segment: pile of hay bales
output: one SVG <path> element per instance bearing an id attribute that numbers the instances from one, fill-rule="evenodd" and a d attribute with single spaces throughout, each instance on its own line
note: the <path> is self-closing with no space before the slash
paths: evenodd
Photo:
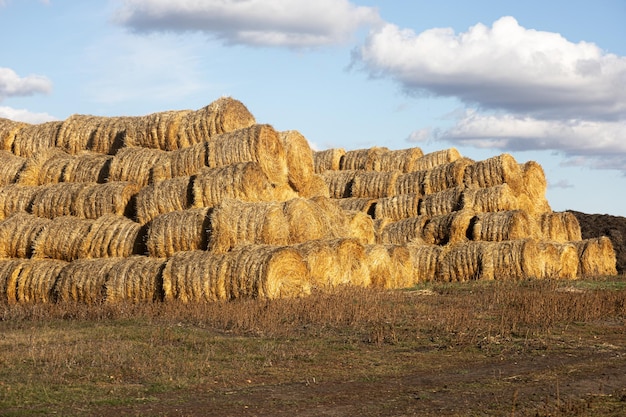
<path id="1" fill-rule="evenodd" d="M 608 238 L 582 240 L 577 218 L 570 213 L 553 213 L 545 197 L 546 181 L 540 165 L 532 161 L 520 164 L 508 153 L 475 162 L 453 148 L 425 154 L 418 148 L 395 150 L 379 147 L 357 150 L 331 149 L 315 152 L 299 131 L 278 132 L 269 124 L 259 124 L 243 104 L 231 98 L 222 98 L 199 110 L 169 111 L 138 117 L 104 117 L 73 114 L 68 120 L 32 125 L 0 118 L 0 303 L 82 302 L 205 302 L 243 298 L 300 297 L 314 290 L 329 291 L 341 285 L 390 289 L 409 287 L 421 282 L 542 278 L 571 279 L 585 275 L 615 274 L 615 253 Z"/>

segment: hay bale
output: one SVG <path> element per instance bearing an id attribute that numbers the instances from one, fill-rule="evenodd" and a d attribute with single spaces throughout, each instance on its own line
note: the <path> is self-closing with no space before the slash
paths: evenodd
<path id="1" fill-rule="evenodd" d="M 412 287 L 418 283 L 419 278 L 416 272 L 420 265 L 414 263 L 415 259 L 406 245 L 395 245 L 385 245 L 390 257 L 393 273 L 392 288 L 396 289 Z"/>
<path id="2" fill-rule="evenodd" d="M 346 152 L 341 159 L 340 169 L 343 170 L 370 171 L 382 171 L 381 159 L 383 155 L 390 151 L 389 149 L 384 147 L 374 147 L 366 149 L 351 150 Z"/>
<path id="3" fill-rule="evenodd" d="M 427 195 L 436 193 L 461 186 L 464 184 L 464 179 L 465 173 L 468 167 L 473 166 L 474 162 L 468 158 L 461 158 L 453 162 L 446 164 L 437 166 L 427 171 L 424 180 L 424 194 Z"/>
<path id="4" fill-rule="evenodd" d="M 296 198 L 282 203 L 282 208 L 288 228 L 288 244 L 294 244 L 312 240 L 345 236 L 351 229 L 343 229 L 349 224 L 349 219 L 342 218 L 340 223 L 336 221 L 332 214 L 328 212 L 324 205 L 315 200 Z"/>
<path id="5" fill-rule="evenodd" d="M 475 213 L 469 210 L 462 210 L 447 214 L 430 217 L 423 226 L 422 237 L 423 241 L 428 244 L 439 245 L 444 245 L 450 243 L 456 243 L 463 242 L 468 240 L 471 226 Z"/>
<path id="6" fill-rule="evenodd" d="M 307 265 L 309 272 L 309 280 L 312 288 L 320 290 L 328 290 L 333 289 L 347 280 L 343 275 L 343 266 L 340 261 L 337 248 L 338 240 L 311 240 L 293 246 L 300 254 Z"/>
<path id="7" fill-rule="evenodd" d="M 323 177 L 317 174 L 313 174 L 309 179 L 309 181 L 302 186 L 298 193 L 299 196 L 305 198 L 321 197 L 330 198 L 330 192 L 328 187 Z"/>
<path id="8" fill-rule="evenodd" d="M 98 150 L 108 153 L 117 137 L 118 147 L 121 147 L 122 136 L 125 134 L 125 130 L 121 131 L 119 136 L 113 135 L 113 139 L 108 136 L 106 140 L 102 140 L 102 133 L 98 135 L 98 131 L 102 129 L 106 123 L 107 118 L 89 115 L 74 114 L 63 121 L 58 133 L 56 142 L 56 146 L 72 154 L 75 154 L 82 151 L 93 148 L 93 142 L 97 136 L 101 136 L 97 142 L 105 146 Z"/>
<path id="9" fill-rule="evenodd" d="M 125 146 L 149 148 L 169 151 L 190 145 L 188 144 L 186 135 L 178 135 L 179 131 L 190 113 L 194 113 L 190 110 L 181 110 L 179 111 L 166 111 L 154 113 L 134 118 L 127 128 L 127 133 L 125 137 Z"/>
<path id="10" fill-rule="evenodd" d="M 352 196 L 352 187 L 354 179 L 358 172 L 359 171 L 326 171 L 320 174 L 327 186 L 331 198 L 340 199 Z"/>
<path id="11" fill-rule="evenodd" d="M 586 277 L 590 276 L 617 275 L 616 262 L 616 255 L 611 241 L 606 235 L 598 238 L 588 239 L 570 242 L 576 246 L 578 252 L 579 264 L 578 270 L 580 276 Z"/>
<path id="12" fill-rule="evenodd" d="M 369 271 L 371 284 L 369 285 L 374 288 L 389 289 L 397 288 L 395 271 L 388 249 L 385 245 L 375 244 L 364 245 L 366 257 L 366 261 Z M 311 277 L 315 274 L 311 269 Z"/>
<path id="13" fill-rule="evenodd" d="M 226 285 L 230 283 L 229 259 L 227 254 L 216 254 L 205 251 L 196 250 L 179 252 L 170 257 L 165 263 L 162 273 L 164 301 L 169 302 L 177 300 L 184 303 L 199 302 L 209 302 L 227 299 Z"/>
<path id="14" fill-rule="evenodd" d="M 11 184 L 11 185 L 0 187 L 0 220 L 4 219 L 17 212 L 25 212 L 29 210 L 35 195 L 42 190 L 43 186 L 24 186 L 16 184 Z"/>
<path id="15" fill-rule="evenodd" d="M 437 269 L 440 261 L 441 255 L 444 250 L 442 246 L 436 245 L 432 245 L 417 242 L 407 244 L 406 246 L 412 258 L 412 264 L 415 265 L 414 276 L 415 282 L 419 283 L 424 282 L 431 282 L 437 280 Z"/>
<path id="16" fill-rule="evenodd" d="M 376 232 L 373 219 L 368 214 L 361 211 L 352 211 L 348 210 L 346 212 L 348 233 L 347 231 L 347 237 L 355 238 L 361 243 L 365 245 L 368 244 L 374 244 L 376 241 Z"/>
<path id="17" fill-rule="evenodd" d="M 11 151 L 14 140 L 17 133 L 23 128 L 29 126 L 29 124 L 4 118 L 0 118 L 0 150 Z"/>
<path id="18" fill-rule="evenodd" d="M 111 182 L 103 184 L 93 183 L 81 183 L 87 186 L 80 188 L 72 205 L 72 214 L 78 217 L 92 219 L 96 219 L 102 216 L 111 214 L 119 216 L 127 216 L 131 218 L 135 216 L 135 199 L 141 188 L 136 184 L 132 182 Z"/>
<path id="19" fill-rule="evenodd" d="M 335 203 L 344 211 L 358 211 L 366 213 L 371 213 L 375 210 L 378 199 L 363 197 L 365 198 L 349 197 L 350 198 L 335 199 Z"/>
<path id="20" fill-rule="evenodd" d="M 540 259 L 541 261 L 541 270 L 539 278 L 556 279 L 575 279 L 578 274 L 579 261 L 576 247 L 570 243 L 562 243 L 543 241 L 539 241 L 538 246 L 541 253 Z"/>
<path id="21" fill-rule="evenodd" d="M 20 259 L 0 259 L 0 304 L 15 304 L 17 301 L 17 280 L 21 269 L 27 261 Z"/>
<path id="22" fill-rule="evenodd" d="M 207 167 L 218 168 L 243 162 L 257 162 L 272 184 L 288 184 L 288 170 L 285 149 L 277 132 L 269 125 L 256 125 L 236 131 L 215 136 L 207 144 Z"/>
<path id="23" fill-rule="evenodd" d="M 150 178 L 150 168 L 157 165 L 168 158 L 167 152 L 155 149 L 126 147 L 119 150 L 112 159 L 110 164 L 108 182 L 133 182 L 142 187 L 148 185 Z"/>
<path id="24" fill-rule="evenodd" d="M 433 217 L 439 215 L 449 214 L 455 211 L 461 210 L 463 207 L 462 202 L 463 194 L 465 190 L 464 186 L 459 186 L 447 190 L 424 196 L 421 200 L 419 207 L 420 216 Z"/>
<path id="25" fill-rule="evenodd" d="M 105 214 L 94 220 L 82 242 L 79 252 L 78 258 L 127 257 L 138 253 L 141 243 L 141 225 L 125 217 L 113 214 Z"/>
<path id="26" fill-rule="evenodd" d="M 427 220 L 426 216 L 419 216 L 417 217 L 405 219 L 390 223 L 383 228 L 381 235 L 381 242 L 385 244 L 392 244 L 399 245 L 406 244 L 417 239 L 422 239 L 425 225 Z"/>
<path id="27" fill-rule="evenodd" d="M 8 151 L 0 150 L 0 186 L 3 186 L 16 183 L 18 179 L 20 171 L 22 170 L 27 160 L 26 158 L 19 157 L 15 155 Z"/>
<path id="28" fill-rule="evenodd" d="M 378 218 L 374 220 L 374 228 L 376 240 L 375 242 L 378 244 L 383 244 L 383 234 L 384 230 L 386 227 L 394 222 L 392 219 L 388 218 Z"/>
<path id="29" fill-rule="evenodd" d="M 47 303 L 53 301 L 53 289 L 62 269 L 67 265 L 67 262 L 56 260 L 38 260 L 33 259 L 23 263 L 21 268 L 17 277 L 17 302 L 22 303 Z"/>
<path id="30" fill-rule="evenodd" d="M 72 216 L 55 217 L 34 239 L 32 258 L 47 259 L 57 259 L 70 262 L 80 257 L 85 238 L 94 222 L 92 219 L 83 219 Z"/>
<path id="31" fill-rule="evenodd" d="M 0 257 L 13 258 L 30 258 L 32 255 L 32 247 L 33 243 L 41 231 L 49 224 L 51 220 L 34 216 L 24 212 L 17 212 L 0 222 Z"/>
<path id="32" fill-rule="evenodd" d="M 113 156 L 87 151 L 77 153 L 73 158 L 71 158 L 65 166 L 62 179 L 63 182 L 84 182 L 105 183 L 109 175 L 109 171 Z"/>
<path id="33" fill-rule="evenodd" d="M 332 148 L 323 151 L 319 151 L 313 152 L 314 166 L 315 173 L 321 174 L 327 171 L 336 171 L 341 170 L 342 160 L 345 156 L 346 152 L 343 148 Z"/>
<path id="34" fill-rule="evenodd" d="M 206 142 L 202 142 L 174 151 L 168 152 L 166 157 L 158 161 L 155 165 L 150 168 L 149 182 L 152 183 L 172 178 L 184 176 L 191 176 L 198 173 L 207 166 L 207 146 Z"/>
<path id="35" fill-rule="evenodd" d="M 380 198 L 389 197 L 395 195 L 395 189 L 397 180 L 401 173 L 398 171 L 385 172 L 371 171 L 356 172 L 352 183 L 350 196 L 360 198 Z"/>
<path id="36" fill-rule="evenodd" d="M 62 182 L 64 171 L 67 165 L 73 157 L 63 150 L 56 148 L 52 148 L 43 150 L 32 156 L 26 159 L 22 169 L 19 173 L 17 183 L 24 185 L 42 185 Z"/>
<path id="37" fill-rule="evenodd" d="M 172 179 L 164 180 L 144 187 L 136 194 L 135 201 L 136 220 L 141 224 L 146 224 L 159 215 L 189 208 L 193 205 L 194 199 L 193 193 L 195 177 L 177 177 Z"/>
<path id="38" fill-rule="evenodd" d="M 146 302 L 157 302 L 163 300 L 163 290 L 162 273 L 165 263 L 165 259 L 154 258 L 143 256 L 131 256 L 120 260 L 113 265 L 109 270 L 105 285 L 105 302 L 110 303 L 129 302 L 133 303 Z"/>
<path id="39" fill-rule="evenodd" d="M 477 241 L 499 241 L 523 239 L 530 237 L 537 238 L 539 234 L 537 229 L 536 222 L 526 211 L 520 210 L 505 211 L 488 213 L 477 213 L 471 227 L 471 239 Z"/>
<path id="40" fill-rule="evenodd" d="M 412 148 L 397 150 L 389 150 L 381 154 L 378 160 L 380 171 L 399 171 L 403 173 L 411 172 L 416 170 L 416 162 L 425 155 L 420 148 L 414 147 Z"/>
<path id="41" fill-rule="evenodd" d="M 39 217 L 53 218 L 63 216 L 75 215 L 75 205 L 78 201 L 81 192 L 93 186 L 93 184 L 87 183 L 58 183 L 42 186 L 33 196 L 29 211 L 33 214 Z"/>
<path id="42" fill-rule="evenodd" d="M 426 169 L 422 171 L 417 171 L 399 175 L 396 181 L 394 195 L 401 195 L 410 194 L 420 196 L 424 196 L 426 193 L 426 177 L 428 172 Z"/>
<path id="43" fill-rule="evenodd" d="M 201 171 L 194 179 L 192 189 L 194 207 L 214 207 L 226 199 L 235 199 L 248 202 L 269 201 L 276 199 L 278 192 L 269 179 L 259 164 L 255 162 L 244 162 L 213 169 L 207 168 Z"/>
<path id="44" fill-rule="evenodd" d="M 523 183 L 522 178 L 522 173 L 520 166 L 512 155 L 504 153 L 498 156 L 476 162 L 466 167 L 464 178 L 464 182 L 467 187 L 487 188 L 503 184 L 508 184 L 515 194 L 519 194 L 522 190 Z"/>
<path id="45" fill-rule="evenodd" d="M 537 219 L 538 226 L 540 230 L 540 234 L 544 240 L 550 240 L 558 242 L 578 241 L 582 240 L 581 228 L 577 218 L 573 213 L 567 211 L 563 212 L 556 212 L 544 213 L 538 216 Z"/>
<path id="46" fill-rule="evenodd" d="M 53 121 L 44 123 L 24 126 L 15 133 L 12 145 L 12 153 L 18 156 L 25 157 L 29 157 L 37 154 L 42 151 L 55 147 L 58 132 L 63 122 L 59 121 Z"/>
<path id="47" fill-rule="evenodd" d="M 550 212 L 552 211 L 546 198 L 547 182 L 544 171 L 540 164 L 534 161 L 529 161 L 519 166 L 522 173 L 522 189 L 519 194 L 519 198 L 524 201 L 524 208 L 531 213 L 537 214 Z"/>
<path id="48" fill-rule="evenodd" d="M 375 206 L 374 214 L 374 218 L 378 219 L 383 218 L 388 218 L 395 221 L 418 216 L 419 214 L 419 207 L 421 200 L 420 194 L 402 194 L 396 196 L 378 199 Z"/>
<path id="49" fill-rule="evenodd" d="M 426 154 L 414 161 L 411 171 L 424 171 L 432 169 L 440 165 L 445 165 L 453 162 L 457 160 L 463 158 L 459 152 L 456 148 L 450 148 L 448 149 L 436 151 Z"/>
<path id="50" fill-rule="evenodd" d="M 534 239 L 519 239 L 510 241 L 494 242 L 492 250 L 493 258 L 494 278 L 498 280 L 503 280 L 512 279 L 516 280 L 530 278 L 540 278 L 542 274 L 543 265 L 545 265 L 542 252 Z"/>
<path id="51" fill-rule="evenodd" d="M 465 189 L 462 196 L 461 203 L 462 207 L 480 213 L 517 210 L 523 208 L 518 198 L 511 189 L 508 184 L 503 184 L 484 188 L 477 188 L 473 187 Z"/>
<path id="52" fill-rule="evenodd" d="M 146 246 L 149 255 L 153 257 L 162 258 L 170 257 L 177 252 L 195 250 L 207 250 L 208 236 L 210 232 L 210 208 L 196 208 L 185 210 L 175 211 L 157 216 L 147 225 Z"/>
<path id="53" fill-rule="evenodd" d="M 288 172 L 288 181 L 291 187 L 299 193 L 305 190 L 315 172 L 313 156 L 313 153 L 307 140 L 301 133 L 295 130 L 291 130 L 278 133 L 285 149 Z"/>
<path id="54" fill-rule="evenodd" d="M 491 280 L 495 278 L 493 249 L 496 243 L 490 242 L 466 242 L 447 246 L 439 255 L 439 262 L 437 266 L 436 276 L 437 280 L 447 282 L 459 282 L 478 279 Z"/>
<path id="55" fill-rule="evenodd" d="M 63 303 L 71 302 L 75 303 L 96 304 L 102 303 L 106 297 L 106 285 L 110 270 L 121 260 L 118 258 L 94 258 L 92 259 L 80 259 L 69 262 L 66 266 L 62 268 L 56 281 L 52 292 L 56 301 Z"/>

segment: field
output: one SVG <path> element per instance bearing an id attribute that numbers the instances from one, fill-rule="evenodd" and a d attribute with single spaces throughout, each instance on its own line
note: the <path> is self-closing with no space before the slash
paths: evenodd
<path id="1" fill-rule="evenodd" d="M 0 416 L 60 415 L 67 416 L 391 416 L 454 416 L 624 416 L 626 409 L 626 279 L 622 276 L 571 281 L 527 280 L 513 282 L 485 281 L 423 284 L 410 289 L 388 291 L 352 288 L 297 299 L 251 300 L 183 305 L 178 303 L 98 305 L 58 304 L 0 306 Z"/>

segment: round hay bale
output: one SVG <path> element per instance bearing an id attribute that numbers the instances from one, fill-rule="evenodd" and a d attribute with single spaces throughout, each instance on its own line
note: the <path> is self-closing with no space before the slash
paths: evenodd
<path id="1" fill-rule="evenodd" d="M 211 302 L 227 299 L 226 285 L 230 285 L 230 275 L 228 254 L 216 254 L 205 251 L 195 250 L 179 252 L 170 257 L 165 263 L 162 273 L 164 301 L 169 302 L 177 300 L 184 303 L 199 302 Z"/>
<path id="2" fill-rule="evenodd" d="M 205 168 L 194 178 L 192 189 L 194 207 L 214 207 L 226 199 L 235 199 L 248 202 L 271 201 L 276 199 L 277 191 L 259 164 L 255 162 L 244 162 L 213 169 Z"/>
<path id="3" fill-rule="evenodd" d="M 41 231 L 50 223 L 51 219 L 40 218 L 24 212 L 17 212 L 0 222 L 0 257 L 13 258 L 30 258 L 32 255 L 32 247 L 33 243 Z"/>
<path id="4" fill-rule="evenodd" d="M 398 150 L 390 150 L 380 155 L 379 162 L 380 171 L 397 171 L 404 173 L 415 171 L 416 161 L 422 157 L 423 157 L 423 153 L 421 149 L 416 147 Z"/>
<path id="5" fill-rule="evenodd" d="M 99 128 L 105 118 L 96 116 L 75 114 L 63 121 L 57 136 L 56 146 L 72 154 L 75 154 L 85 150 L 90 149 L 90 142 Z M 109 148 L 107 145 L 106 149 L 108 152 Z"/>
<path id="6" fill-rule="evenodd" d="M 544 213 L 538 216 L 537 219 L 543 240 L 550 240 L 558 242 L 578 241 L 582 240 L 581 228 L 577 218 L 573 213 L 567 211 L 563 212 L 556 212 Z"/>
<path id="7" fill-rule="evenodd" d="M 153 257 L 162 258 L 166 258 L 171 256 L 180 251 L 201 250 L 206 250 L 208 243 L 208 236 L 210 232 L 210 208 L 195 208 L 185 210 L 175 211 L 157 216 L 147 225 L 146 246 L 149 255 Z"/>
<path id="8" fill-rule="evenodd" d="M 82 242 L 79 252 L 78 258 L 127 257 L 137 253 L 140 247 L 141 229 L 141 225 L 125 217 L 113 214 L 104 214 L 93 221 L 93 222 Z"/>
<path id="9" fill-rule="evenodd" d="M 327 171 L 336 171 L 341 170 L 342 160 L 345 156 L 346 152 L 343 148 L 332 148 L 323 151 L 319 151 L 313 152 L 314 166 L 315 173 L 321 174 Z"/>
<path id="10" fill-rule="evenodd" d="M 579 262 L 577 249 L 572 243 L 561 243 L 542 241 L 537 243 L 541 254 L 541 272 L 538 278 L 557 279 L 577 279 Z"/>
<path id="11" fill-rule="evenodd" d="M 12 184 L 0 188 L 0 220 L 4 219 L 10 216 L 14 213 L 25 212 L 29 210 L 35 195 L 41 191 L 44 187 L 42 186 L 24 186 L 16 184 Z"/>
<path id="12" fill-rule="evenodd" d="M 14 155 L 8 151 L 0 150 L 0 186 L 3 186 L 16 183 L 18 179 L 19 175 L 28 159 L 20 157 Z"/>
<path id="13" fill-rule="evenodd" d="M 17 302 L 22 303 L 48 303 L 53 301 L 53 289 L 62 269 L 69 263 L 58 260 L 45 260 L 33 259 L 23 263 L 17 278 Z"/>
<path id="14" fill-rule="evenodd" d="M 79 217 L 91 219 L 96 219 L 102 216 L 111 214 L 119 216 L 135 217 L 135 198 L 141 188 L 136 184 L 132 182 L 110 182 L 105 184 L 93 183 L 82 183 L 87 185 L 79 190 L 73 202 L 72 209 L 72 214 Z"/>
<path id="15" fill-rule="evenodd" d="M 389 253 L 393 274 L 392 288 L 396 289 L 412 287 L 418 283 L 419 279 L 417 272 L 419 265 L 415 264 L 410 251 L 406 245 L 395 245 L 386 245 L 386 248 Z"/>
<path id="16" fill-rule="evenodd" d="M 348 221 L 347 227 L 348 231 L 347 236 L 358 240 L 362 244 L 374 244 L 376 241 L 376 232 L 373 219 L 368 214 L 361 211 L 351 211 L 347 210 L 346 214 Z"/>
<path id="17" fill-rule="evenodd" d="M 301 243 L 306 241 L 334 237 L 339 237 L 334 233 L 341 232 L 337 229 L 344 225 L 334 223 L 333 218 L 320 204 L 313 200 L 296 198 L 282 203 L 283 211 L 288 227 L 288 244 L 292 244 Z"/>
<path id="18" fill-rule="evenodd" d="M 453 162 L 446 164 L 437 166 L 427 171 L 424 180 L 424 193 L 427 195 L 436 193 L 464 185 L 464 179 L 465 173 L 468 167 L 473 166 L 474 162 L 468 158 L 461 158 Z"/>
<path id="19" fill-rule="evenodd" d="M 184 176 L 191 176 L 198 173 L 207 166 L 207 142 L 202 142 L 174 151 L 169 152 L 166 157 L 162 159 L 150 168 L 150 175 L 149 182 L 153 183 L 167 179 Z"/>
<path id="20" fill-rule="evenodd" d="M 22 122 L 15 121 L 8 119 L 4 118 L 0 118 L 0 150 L 11 151 L 13 146 L 12 147 L 16 134 L 23 128 L 29 126 L 29 124 Z"/>
<path id="21" fill-rule="evenodd" d="M 360 198 L 380 198 L 389 197 L 395 195 L 395 189 L 397 180 L 401 173 L 398 171 L 383 172 L 373 171 L 372 172 L 364 171 L 356 173 L 352 182 L 351 191 L 350 196 Z"/>
<path id="22" fill-rule="evenodd" d="M 390 223 L 383 228 L 381 235 L 381 239 L 382 243 L 399 245 L 406 244 L 416 239 L 422 239 L 425 225 L 427 221 L 426 216 L 419 216 L 417 217 L 405 219 Z"/>
<path id="23" fill-rule="evenodd" d="M 133 130 L 133 124 L 136 119 L 135 117 L 99 117 L 95 132 L 88 129 L 84 130 L 81 134 L 89 137 L 85 143 L 82 138 L 78 141 L 86 144 L 86 149 L 98 153 L 113 155 L 117 153 L 121 148 L 125 146 L 127 134 L 132 134 Z"/>
<path id="24" fill-rule="evenodd" d="M 336 204 L 344 211 L 360 211 L 366 213 L 366 214 L 371 212 L 376 208 L 377 199 L 369 198 L 366 197 L 364 198 L 348 197 L 350 198 L 335 199 Z"/>
<path id="25" fill-rule="evenodd" d="M 461 203 L 462 207 L 480 213 L 517 210 L 522 208 L 518 198 L 507 184 L 500 185 L 483 188 L 466 188 L 463 192 Z"/>
<path id="26" fill-rule="evenodd" d="M 493 255 L 494 277 L 498 280 L 503 280 L 512 279 L 516 280 L 528 278 L 540 278 L 542 274 L 542 270 L 545 263 L 543 259 L 542 253 L 537 243 L 534 239 L 521 239 L 509 241 L 494 242 L 492 251 Z"/>
<path id="27" fill-rule="evenodd" d="M 330 242 L 331 245 L 336 248 L 339 263 L 342 269 L 339 277 L 338 284 L 341 284 L 362 287 L 369 287 L 371 282 L 364 245 L 360 243 L 357 239 L 351 238 L 340 238 Z"/>
<path id="28" fill-rule="evenodd" d="M 53 218 L 63 216 L 70 216 L 75 214 L 75 204 L 78 202 L 80 193 L 94 185 L 90 183 L 59 183 L 55 184 L 50 184 L 43 186 L 34 194 L 29 211 L 33 214 L 39 217 Z"/>
<path id="29" fill-rule="evenodd" d="M 371 284 L 369 285 L 374 288 L 389 289 L 393 289 L 397 288 L 396 283 L 395 266 L 392 262 L 389 252 L 386 246 L 378 244 L 370 244 L 364 246 L 366 256 L 366 260 L 369 271 Z M 315 272 L 311 269 L 311 277 Z"/>
<path id="30" fill-rule="evenodd" d="M 406 245 L 412 258 L 412 262 L 415 267 L 415 280 L 417 283 L 426 282 L 431 282 L 437 280 L 437 269 L 440 261 L 441 255 L 444 250 L 442 246 L 434 245 L 429 245 L 422 243 L 410 243 Z"/>
<path id="31" fill-rule="evenodd" d="M 475 213 L 469 210 L 462 210 L 447 214 L 435 216 L 428 219 L 423 227 L 422 237 L 426 244 L 443 245 L 450 243 L 457 243 L 469 240 L 470 229 Z"/>
<path id="32" fill-rule="evenodd" d="M 0 259 L 0 304 L 15 304 L 17 301 L 17 280 L 21 269 L 28 260 L 16 259 Z"/>
<path id="33" fill-rule="evenodd" d="M 519 198 L 524 200 L 525 204 L 524 207 L 531 213 L 537 214 L 550 212 L 552 211 L 546 198 L 547 182 L 544 171 L 540 164 L 534 161 L 529 161 L 519 166 L 522 173 L 522 190 L 519 194 Z"/>
<path id="34" fill-rule="evenodd" d="M 77 154 L 68 161 L 63 172 L 62 182 L 84 182 L 105 183 L 109 175 L 109 171 L 113 156 L 88 151 L 84 151 Z"/>
<path id="35" fill-rule="evenodd" d="M 374 218 L 378 219 L 383 218 L 388 218 L 395 221 L 419 216 L 419 207 L 421 200 L 420 194 L 404 194 L 396 196 L 378 199 L 375 206 L 374 214 Z"/>
<path id="36" fill-rule="evenodd" d="M 136 220 L 142 225 L 147 223 L 159 215 L 167 213 L 186 209 L 192 207 L 194 200 L 194 187 L 195 177 L 177 177 L 172 179 L 164 180 L 144 187 L 136 194 L 135 201 Z"/>
<path id="37" fill-rule="evenodd" d="M 432 169 L 440 165 L 445 165 L 462 158 L 462 156 L 456 148 L 451 148 L 443 150 L 435 151 L 424 155 L 413 162 L 411 171 L 424 171 Z"/>
<path id="38" fill-rule="evenodd" d="M 421 200 L 419 207 L 420 216 L 433 217 L 439 215 L 449 214 L 453 212 L 468 207 L 463 207 L 462 203 L 462 199 L 465 188 L 462 186 L 458 186 L 447 190 L 424 196 Z"/>
<path id="39" fill-rule="evenodd" d="M 109 271 L 105 284 L 105 302 L 112 303 L 128 302 L 132 303 L 147 302 L 158 302 L 163 300 L 163 283 L 162 273 L 165 263 L 165 259 L 154 258 L 143 256 L 132 256 L 121 259 L 115 263 Z"/>
<path id="40" fill-rule="evenodd" d="M 520 166 L 512 155 L 504 153 L 498 156 L 476 162 L 466 167 L 464 178 L 464 182 L 467 187 L 487 188 L 502 184 L 508 184 L 515 194 L 519 194 L 522 190 L 523 186 L 522 173 Z"/>
<path id="41" fill-rule="evenodd" d="M 336 199 L 347 198 L 352 195 L 352 187 L 354 179 L 358 172 L 359 171 L 324 171 L 321 175 L 329 190 L 330 197 Z"/>
<path id="42" fill-rule="evenodd" d="M 208 166 L 212 168 L 218 168 L 243 162 L 257 162 L 272 184 L 288 184 L 288 170 L 285 150 L 278 134 L 270 125 L 264 125 L 256 125 L 228 133 L 221 134 L 214 137 L 207 143 Z"/>
<path id="43" fill-rule="evenodd" d="M 426 178 L 428 171 L 426 170 L 422 170 L 399 175 L 396 181 L 394 195 L 401 195 L 410 194 L 420 196 L 424 196 L 426 193 Z"/>
<path id="44" fill-rule="evenodd" d="M 164 111 L 134 118 L 127 131 L 125 139 L 125 145 L 127 146 L 148 148 L 169 151 L 190 145 L 186 140 L 186 136 L 179 137 L 178 133 L 182 124 L 190 113 L 194 113 L 190 110 L 181 110 L 179 111 Z"/>
<path id="45" fill-rule="evenodd" d="M 374 228 L 376 240 L 377 245 L 378 244 L 383 244 L 383 233 L 385 228 L 389 225 L 395 222 L 393 220 L 389 218 L 378 218 L 374 220 Z"/>
<path id="46" fill-rule="evenodd" d="M 25 157 L 29 157 L 37 154 L 42 151 L 56 147 L 56 141 L 59 130 L 63 122 L 61 121 L 53 121 L 44 123 L 24 126 L 15 133 L 14 139 L 12 145 L 12 153 L 18 156 Z"/>
<path id="47" fill-rule="evenodd" d="M 578 252 L 579 264 L 578 270 L 580 275 L 584 277 L 594 276 L 617 275 L 616 262 L 616 255 L 611 240 L 605 236 L 601 236 L 603 237 L 570 242 L 576 246 Z"/>
<path id="48" fill-rule="evenodd" d="M 52 292 L 56 301 L 63 303 L 73 302 L 74 303 L 97 304 L 102 303 L 106 297 L 106 285 L 109 272 L 120 260 L 120 258 L 95 258 L 91 259 L 78 259 L 68 263 L 65 267 L 62 268 L 56 281 Z"/>
<path id="49" fill-rule="evenodd" d="M 156 149 L 126 147 L 119 150 L 113 158 L 110 164 L 108 182 L 133 182 L 142 187 L 148 185 L 150 178 L 150 168 L 157 165 L 168 158 L 167 152 Z"/>
<path id="50" fill-rule="evenodd" d="M 307 183 L 302 186 L 298 193 L 299 196 L 304 198 L 323 197 L 330 198 L 330 191 L 323 177 L 317 174 L 313 174 L 309 179 Z"/>
<path id="51" fill-rule="evenodd" d="M 539 234 L 537 228 L 535 220 L 526 211 L 520 210 L 505 211 L 488 213 L 478 213 L 471 225 L 471 240 L 480 241 L 496 241 L 515 240 L 527 238 L 537 238 Z"/>
<path id="52" fill-rule="evenodd" d="M 312 288 L 320 290 L 327 290 L 332 289 L 340 285 L 342 277 L 342 266 L 339 259 L 336 245 L 339 241 L 323 239 L 321 240 L 312 240 L 298 244 L 293 246 L 301 255 L 307 265 L 309 272 L 309 280 Z"/>
<path id="53" fill-rule="evenodd" d="M 22 169 L 19 173 L 17 183 L 24 185 L 41 185 L 58 183 L 63 181 L 63 175 L 66 167 L 73 157 L 64 151 L 57 148 L 51 148 L 43 150 L 32 156 L 26 159 Z"/>
<path id="54" fill-rule="evenodd" d="M 313 153 L 307 140 L 301 133 L 295 130 L 279 132 L 279 136 L 285 149 L 288 172 L 288 181 L 292 188 L 299 193 L 305 190 L 315 172 L 313 157 Z"/>
<path id="55" fill-rule="evenodd" d="M 440 260 L 437 266 L 436 276 L 438 281 L 451 282 L 459 282 L 478 279 L 491 280 L 495 279 L 494 262 L 494 255 L 493 251 L 496 243 L 490 242 L 466 242 L 446 246 L 439 255 Z"/>
<path id="56" fill-rule="evenodd" d="M 366 149 L 351 150 L 346 152 L 341 159 L 340 169 L 343 170 L 370 171 L 381 171 L 381 159 L 383 154 L 387 153 L 390 149 L 383 147 L 374 147 Z"/>
<path id="57" fill-rule="evenodd" d="M 92 219 L 83 219 L 72 216 L 64 216 L 53 218 L 40 232 L 34 240 L 33 247 L 32 258 L 49 259 L 56 259 L 70 262 L 80 257 L 85 238 L 94 222 Z"/>

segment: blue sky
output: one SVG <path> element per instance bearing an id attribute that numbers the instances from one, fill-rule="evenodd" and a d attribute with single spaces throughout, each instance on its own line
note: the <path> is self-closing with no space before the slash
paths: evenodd
<path id="1" fill-rule="evenodd" d="M 341 147 L 347 150 L 379 146 L 397 149 L 418 146 L 426 153 L 455 146 L 463 155 L 478 160 L 508 152 L 520 162 L 535 160 L 543 166 L 549 183 L 547 197 L 554 211 L 569 209 L 626 216 L 626 24 L 625 0 L 475 1 L 325 0 L 177 0 L 78 1 L 70 0 L 0 0 L 0 116 L 33 123 L 66 118 L 74 113 L 110 116 L 144 114 L 166 110 L 199 108 L 226 94 L 242 101 L 261 123 L 269 123 L 279 130 L 297 129 L 318 149 Z"/>

